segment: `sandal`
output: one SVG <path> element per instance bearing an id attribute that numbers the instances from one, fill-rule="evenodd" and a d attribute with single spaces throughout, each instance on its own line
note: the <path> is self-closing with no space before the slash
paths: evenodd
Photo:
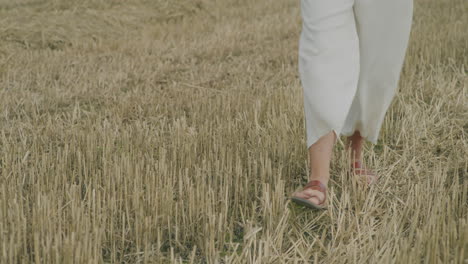
<path id="1" fill-rule="evenodd" d="M 317 204 L 313 203 L 307 199 L 294 196 L 290 197 L 292 198 L 290 199 L 298 204 L 305 206 L 312 209 L 325 209 L 327 208 L 326 201 L 326 187 L 324 184 L 317 180 L 311 180 L 313 181 L 309 181 L 304 187 L 303 190 L 309 189 L 316 190 L 323 193 L 324 195 L 323 199 Z M 315 194 L 308 198 L 315 197 L 319 198 Z"/>
<path id="2" fill-rule="evenodd" d="M 368 185 L 371 185 L 376 183 L 378 179 L 378 175 L 377 175 L 371 170 L 365 169 L 360 161 L 355 161 L 351 166 L 351 173 L 353 173 L 353 174 L 361 177 L 365 177 Z"/>

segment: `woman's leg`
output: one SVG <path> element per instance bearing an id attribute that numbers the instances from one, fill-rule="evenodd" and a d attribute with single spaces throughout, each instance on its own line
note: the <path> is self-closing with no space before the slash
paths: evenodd
<path id="1" fill-rule="evenodd" d="M 350 147 L 359 154 L 364 138 L 375 144 L 377 140 L 386 113 L 396 92 L 400 74 L 409 38 L 412 19 L 413 0 L 356 0 L 354 7 L 357 31 L 359 37 L 360 55 L 360 71 L 357 91 L 341 134 L 348 136 L 355 135 L 347 139 L 354 142 Z M 360 155 L 355 156 L 360 160 Z M 355 134 L 358 130 L 359 135 Z"/>
<path id="2" fill-rule="evenodd" d="M 333 148 L 337 138 L 336 134 L 332 131 L 322 137 L 312 145 L 308 149 L 309 158 L 310 170 L 309 180 L 317 180 L 321 182 L 326 186 L 327 186 L 330 175 L 330 163 L 332 155 Z M 299 191 L 292 195 L 295 196 L 306 199 L 318 205 L 324 198 L 324 194 L 315 190 L 307 189 L 304 191 Z"/>
<path id="3" fill-rule="evenodd" d="M 354 0 L 335 0 L 331 1 L 317 0 L 301 0 L 301 9 L 303 24 L 299 45 L 299 71 L 304 94 L 304 109 L 310 169 L 309 180 L 318 180 L 327 186 L 330 175 L 329 170 L 333 147 L 336 140 L 339 135 L 356 92 L 359 72 L 359 47 L 353 10 Z M 306 199 L 316 204 L 324 198 L 322 192 L 308 189 L 292 195 Z"/>
<path id="4" fill-rule="evenodd" d="M 377 176 L 372 170 L 363 169 L 362 154 L 362 146 L 366 139 L 375 144 L 377 140 L 386 113 L 396 92 L 400 74 L 409 38 L 412 19 L 413 0 L 356 0 L 354 10 L 360 48 L 360 70 L 359 81 L 356 94 L 342 131 L 342 135 L 348 135 L 346 149 L 351 159 L 351 168 L 359 175 L 367 176 L 368 183 L 376 182 Z"/>
<path id="5" fill-rule="evenodd" d="M 301 0 L 301 11 L 303 23 L 299 44 L 299 68 L 300 78 L 303 89 L 305 122 L 307 138 L 307 149 L 323 136 L 334 130 L 337 136 L 339 136 L 357 89 L 359 70 L 359 45 L 353 9 L 354 0 L 335 0 L 331 1 L 317 0 Z"/>
<path id="6" fill-rule="evenodd" d="M 347 137 L 346 144 L 346 151 L 349 152 L 352 165 L 355 161 L 361 161 L 362 155 L 362 147 L 365 139 L 362 137 L 359 131 L 357 131 L 352 135 Z"/>

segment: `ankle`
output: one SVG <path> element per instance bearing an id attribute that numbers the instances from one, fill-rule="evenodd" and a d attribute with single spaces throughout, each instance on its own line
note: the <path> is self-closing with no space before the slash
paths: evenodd
<path id="1" fill-rule="evenodd" d="M 351 167 L 354 168 L 362 168 L 362 161 L 360 160 L 353 160 L 351 163 Z"/>
<path id="2" fill-rule="evenodd" d="M 351 163 L 353 164 L 357 162 L 362 163 L 362 158 L 359 156 L 355 156 L 351 159 Z"/>
<path id="3" fill-rule="evenodd" d="M 309 176 L 309 181 L 316 180 L 320 181 L 321 182 L 325 185 L 327 185 L 329 180 L 329 173 L 311 173 Z"/>
<path id="4" fill-rule="evenodd" d="M 359 134 L 349 137 L 348 138 L 346 146 L 346 151 L 350 152 L 351 156 L 355 159 L 359 160 L 362 152 L 362 148 L 364 143 L 364 139 Z"/>

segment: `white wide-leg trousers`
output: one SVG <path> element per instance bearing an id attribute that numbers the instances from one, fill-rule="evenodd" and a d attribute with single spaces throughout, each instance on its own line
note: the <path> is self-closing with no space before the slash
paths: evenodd
<path id="1" fill-rule="evenodd" d="M 413 9 L 413 0 L 301 0 L 302 31 L 299 42 L 299 71 L 304 97 L 304 108 L 307 142 L 308 148 L 320 138 L 333 130 L 339 138 L 340 135 L 350 136 L 358 129 L 362 137 L 376 144 L 385 115 L 396 92 L 409 38 Z"/>

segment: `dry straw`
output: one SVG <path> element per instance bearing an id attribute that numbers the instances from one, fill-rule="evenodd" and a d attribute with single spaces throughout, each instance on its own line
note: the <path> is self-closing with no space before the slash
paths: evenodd
<path id="1" fill-rule="evenodd" d="M 299 3 L 295 1 L 199 0 L 129 0 L 0 0 L 0 263 L 388 263 L 467 263 L 468 259 L 468 90 L 467 86 L 468 6 L 465 0 L 416 0 L 413 28 L 398 93 L 386 117 L 378 144 L 366 146 L 365 163 L 379 172 L 382 182 L 370 189 L 363 189 L 354 179 L 345 176 L 347 160 L 341 143 L 336 146 L 333 159 L 329 211 L 314 212 L 292 204 L 287 198 L 307 180 L 307 156 L 301 88 L 297 72 L 297 48 L 300 25 Z"/>

